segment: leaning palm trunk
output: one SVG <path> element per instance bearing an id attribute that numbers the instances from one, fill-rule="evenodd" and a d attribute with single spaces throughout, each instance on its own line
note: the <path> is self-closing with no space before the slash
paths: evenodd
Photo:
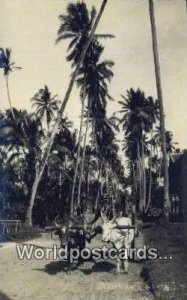
<path id="1" fill-rule="evenodd" d="M 50 151 L 52 147 L 54 140 L 55 137 L 58 130 L 61 119 L 66 106 L 70 96 L 78 74 L 80 68 L 83 62 L 88 48 L 93 38 L 95 32 L 100 20 L 103 13 L 108 0 L 103 0 L 101 7 L 94 24 L 89 37 L 84 48 L 83 49 L 80 56 L 80 59 L 72 76 L 67 90 L 65 96 L 64 100 L 58 113 L 58 117 L 50 136 L 44 153 L 42 161 L 33 184 L 31 196 L 26 214 L 25 223 L 30 226 L 32 226 L 32 213 L 35 199 L 38 187 L 45 168 L 47 162 L 49 157 Z M 70 207 L 72 207 L 71 201 L 70 203 Z"/>
<path id="2" fill-rule="evenodd" d="M 168 215 L 169 201 L 169 182 L 168 169 L 167 156 L 166 145 L 165 124 L 165 119 L 163 101 L 162 91 L 161 80 L 160 67 L 158 50 L 157 39 L 156 25 L 154 13 L 154 4 L 153 0 L 149 0 L 149 8 L 150 18 L 152 37 L 152 43 L 154 60 L 155 70 L 156 83 L 157 89 L 157 93 L 159 102 L 160 114 L 160 122 L 161 134 L 162 150 L 163 156 L 164 176 L 164 195 L 165 209 L 166 215 Z"/>
<path id="3" fill-rule="evenodd" d="M 89 123 L 90 113 L 90 104 L 89 102 L 88 106 L 86 122 L 86 128 L 84 138 L 83 146 L 83 150 L 81 164 L 80 175 L 78 187 L 77 205 L 78 207 L 80 204 L 80 198 L 82 182 L 84 166 L 85 157 L 86 149 L 86 144 L 88 132 Z"/>

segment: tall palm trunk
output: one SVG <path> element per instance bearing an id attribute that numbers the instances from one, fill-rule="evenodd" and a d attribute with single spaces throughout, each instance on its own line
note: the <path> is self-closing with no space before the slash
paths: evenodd
<path id="1" fill-rule="evenodd" d="M 93 118 L 92 121 L 92 129 L 93 141 L 93 145 L 95 142 L 96 156 L 97 157 L 96 164 L 98 172 L 97 180 L 99 185 L 95 202 L 94 209 L 96 212 L 98 209 L 100 195 L 102 195 L 103 186 L 102 177 L 102 160 L 100 156 L 99 149 L 97 141 L 96 128 L 96 119 Z"/>
<path id="2" fill-rule="evenodd" d="M 25 148 L 29 147 L 28 143 L 27 142 L 27 138 L 25 134 L 24 129 L 20 127 L 19 129 L 18 126 L 18 121 L 15 115 L 14 110 L 12 104 L 11 96 L 10 93 L 9 84 L 8 75 L 5 75 L 6 86 L 7 90 L 7 95 L 10 109 L 12 116 L 13 119 L 17 129 L 21 130 L 22 137 L 20 136 L 21 139 L 23 143 L 22 149 L 23 147 L 23 151 L 25 154 L 25 151 L 24 146 Z"/>
<path id="3" fill-rule="evenodd" d="M 145 164 L 145 160 L 144 145 L 142 140 L 141 145 L 142 143 L 142 160 L 141 158 L 142 164 L 142 187 L 143 191 L 142 191 L 143 209 L 144 211 L 146 204 L 146 173 Z"/>
<path id="4" fill-rule="evenodd" d="M 28 226 L 32 226 L 32 213 L 35 199 L 38 187 L 46 165 L 56 134 L 64 111 L 70 96 L 78 74 L 80 68 L 83 62 L 88 48 L 93 38 L 95 32 L 103 13 L 108 0 L 103 0 L 101 7 L 94 24 L 89 37 L 84 48 L 83 49 L 81 53 L 79 62 L 78 62 L 75 70 L 72 77 L 71 78 L 68 88 L 66 92 L 65 97 L 58 114 L 58 117 L 53 129 L 48 141 L 42 160 L 41 164 L 33 184 L 32 191 L 28 207 L 26 214 L 25 222 Z"/>
<path id="5" fill-rule="evenodd" d="M 149 178 L 149 184 L 148 197 L 147 204 L 145 208 L 145 215 L 148 211 L 151 203 L 151 199 L 152 185 L 152 156 L 150 156 L 150 163 Z"/>
<path id="6" fill-rule="evenodd" d="M 59 201 L 61 201 L 62 197 L 62 169 L 60 166 L 59 173 Z"/>
<path id="7" fill-rule="evenodd" d="M 133 190 L 134 198 L 138 197 L 137 196 L 138 185 L 137 180 L 137 173 L 136 168 L 133 162 L 132 167 L 132 178 Z"/>
<path id="8" fill-rule="evenodd" d="M 146 179 L 145 168 L 145 164 L 144 149 L 142 139 L 141 141 L 141 152 L 140 149 L 140 145 L 138 142 L 138 160 L 139 178 L 139 211 L 142 213 L 145 207 L 146 197 Z"/>
<path id="9" fill-rule="evenodd" d="M 162 91 L 161 80 L 160 66 L 158 50 L 157 39 L 156 25 L 154 11 L 154 4 L 153 0 L 149 0 L 149 10 L 151 27 L 152 37 L 152 44 L 154 60 L 155 72 L 157 91 L 158 98 L 159 102 L 160 116 L 161 139 L 162 143 L 163 163 L 164 169 L 164 198 L 166 214 L 168 214 L 169 202 L 169 184 L 168 167 L 167 156 L 166 145 L 165 124 L 165 119 L 163 101 Z"/>
<path id="10" fill-rule="evenodd" d="M 90 171 L 90 167 L 91 155 L 89 154 L 88 158 L 88 162 L 86 172 L 86 176 L 85 174 L 86 180 L 85 178 L 86 182 L 86 194 L 89 195 L 89 182 L 90 176 L 89 175 Z"/>
<path id="11" fill-rule="evenodd" d="M 143 174 L 142 173 L 142 162 L 140 152 L 140 145 L 138 141 L 137 146 L 137 157 L 138 171 L 139 187 L 138 186 L 139 190 L 139 199 L 137 205 L 137 209 L 138 207 L 139 211 L 142 211 L 143 207 L 143 193 L 142 178 Z"/>
<path id="12" fill-rule="evenodd" d="M 74 199 L 75 189 L 77 181 L 78 167 L 79 167 L 80 159 L 80 155 L 82 139 L 83 122 L 84 116 L 85 99 L 85 95 L 83 95 L 82 104 L 81 114 L 81 118 L 79 132 L 79 136 L 78 145 L 76 161 L 75 169 L 74 173 L 72 189 L 71 195 L 70 210 L 70 215 L 72 216 L 74 212 Z"/>
<path id="13" fill-rule="evenodd" d="M 152 163 L 153 147 L 151 142 L 150 157 L 150 162 L 149 177 L 149 184 L 148 197 L 147 204 L 145 210 L 145 215 L 148 212 L 151 202 L 152 185 Z M 151 141 L 152 139 L 153 133 L 152 135 L 153 129 L 151 129 Z"/>
<path id="14" fill-rule="evenodd" d="M 103 193 L 103 189 L 102 174 L 102 161 L 100 158 L 98 161 L 98 175 L 97 179 L 99 186 L 96 198 L 95 204 L 95 208 L 94 208 L 96 212 L 98 210 L 99 200 L 100 195 L 104 194 Z"/>
<path id="15" fill-rule="evenodd" d="M 15 115 L 14 112 L 11 99 L 9 86 L 8 75 L 5 75 L 6 86 L 7 90 L 8 101 L 9 103 L 11 113 L 15 123 L 17 126 L 17 120 Z"/>
<path id="16" fill-rule="evenodd" d="M 86 122 L 86 128 L 84 138 L 83 146 L 83 150 L 81 162 L 80 176 L 79 178 L 78 191 L 77 204 L 79 207 L 80 203 L 80 198 L 82 182 L 84 166 L 85 157 L 86 149 L 86 144 L 88 132 L 89 123 L 90 111 L 91 107 L 90 109 L 90 104 L 89 102 L 88 106 Z"/>

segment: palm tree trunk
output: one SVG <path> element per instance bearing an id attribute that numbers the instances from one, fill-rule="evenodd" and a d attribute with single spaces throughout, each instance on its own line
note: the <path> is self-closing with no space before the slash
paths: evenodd
<path id="1" fill-rule="evenodd" d="M 152 157 L 150 157 L 150 166 L 149 181 L 149 187 L 148 196 L 147 205 L 145 209 L 145 215 L 149 209 L 151 203 L 151 199 L 152 185 Z"/>
<path id="2" fill-rule="evenodd" d="M 134 195 L 137 195 L 137 178 L 136 174 L 135 167 L 134 163 L 132 163 L 132 181 L 133 187 Z"/>
<path id="3" fill-rule="evenodd" d="M 8 75 L 6 75 L 5 78 L 6 83 L 7 93 L 9 104 L 12 116 L 17 127 L 17 120 L 15 115 L 14 112 L 11 99 L 9 87 Z"/>
<path id="4" fill-rule="evenodd" d="M 78 170 L 80 159 L 80 155 L 82 139 L 83 122 L 84 116 L 85 99 L 85 95 L 83 95 L 82 103 L 81 118 L 79 132 L 78 148 L 77 151 L 76 164 L 74 173 L 72 189 L 71 195 L 70 208 L 70 215 L 72 216 L 74 212 L 74 197 L 76 184 L 77 180 L 77 176 Z"/>
<path id="5" fill-rule="evenodd" d="M 145 215 L 149 209 L 151 203 L 151 199 L 152 185 L 152 157 L 153 153 L 151 152 L 153 152 L 152 147 L 153 149 L 152 144 L 151 142 L 150 158 L 150 163 L 149 178 L 149 187 L 148 196 L 147 205 L 145 209 Z M 151 140 L 152 138 L 152 129 L 151 131 Z"/>
<path id="6" fill-rule="evenodd" d="M 143 203 L 143 198 L 142 183 L 142 165 L 140 151 L 140 146 L 138 141 L 137 146 L 137 155 L 138 171 L 139 185 L 138 189 L 139 187 L 139 197 L 138 210 L 141 211 L 142 211 Z"/>
<path id="7" fill-rule="evenodd" d="M 101 193 L 102 196 L 102 193 L 103 183 L 101 179 L 102 175 L 102 162 L 99 158 L 98 165 L 98 176 L 97 180 L 99 185 L 100 183 L 100 186 L 99 186 L 96 198 L 95 205 L 95 211 L 99 210 L 98 209 L 99 199 Z"/>
<path id="8" fill-rule="evenodd" d="M 58 117 L 51 134 L 48 141 L 42 160 L 39 170 L 33 184 L 31 197 L 29 202 L 28 209 L 27 209 L 25 222 L 28 226 L 32 226 L 32 213 L 35 199 L 38 187 L 46 165 L 48 160 L 49 155 L 54 141 L 54 139 L 58 130 L 59 125 L 64 111 L 70 96 L 78 74 L 80 68 L 83 62 L 88 48 L 93 38 L 95 32 L 99 23 L 103 13 L 108 0 L 103 0 L 101 7 L 94 24 L 89 37 L 84 48 L 83 49 L 80 56 L 80 59 L 72 76 L 67 90 L 65 96 L 64 100 L 58 113 Z"/>
<path id="9" fill-rule="evenodd" d="M 59 173 L 59 201 L 61 201 L 62 195 L 62 171 L 60 166 Z"/>
<path id="10" fill-rule="evenodd" d="M 25 152 L 24 146 L 26 148 L 30 147 L 29 146 L 27 142 L 27 138 L 23 129 L 22 128 L 18 128 L 18 122 L 16 117 L 14 111 L 12 104 L 12 102 L 10 94 L 9 84 L 8 75 L 5 75 L 6 86 L 7 90 L 7 94 L 10 110 L 15 124 L 17 129 L 21 130 L 22 136 L 23 137 L 20 137 L 23 143 L 23 145 L 22 147 L 24 154 Z"/>
<path id="11" fill-rule="evenodd" d="M 164 195 L 165 209 L 166 215 L 168 215 L 169 203 L 169 184 L 168 167 L 167 156 L 166 145 L 165 124 L 165 119 L 163 101 L 161 79 L 160 67 L 158 50 L 157 39 L 156 25 L 154 11 L 154 4 L 153 0 L 149 0 L 149 10 L 151 27 L 152 37 L 152 44 L 154 60 L 155 72 L 157 91 L 158 98 L 159 102 L 160 114 L 160 124 L 161 132 L 162 148 L 163 156 L 164 176 Z"/>
<path id="12" fill-rule="evenodd" d="M 142 178 L 142 184 L 143 192 L 142 191 L 143 204 L 142 202 L 143 207 L 142 207 L 144 211 L 146 204 L 146 175 L 145 164 L 145 160 L 144 147 L 143 140 L 141 144 L 142 144 L 142 175 L 143 173 Z"/>
<path id="13" fill-rule="evenodd" d="M 84 137 L 83 147 L 83 151 L 81 163 L 80 175 L 78 187 L 78 191 L 77 204 L 79 207 L 80 203 L 80 197 L 82 181 L 84 167 L 84 163 L 86 150 L 86 143 L 88 131 L 89 124 L 90 108 L 91 110 L 90 106 L 90 102 L 88 105 L 87 117 L 86 124 L 86 129 Z"/>
<path id="14" fill-rule="evenodd" d="M 91 155 L 89 155 L 88 159 L 88 163 L 86 173 L 86 194 L 89 195 L 89 177 L 90 179 L 89 175 L 90 169 L 90 165 Z"/>

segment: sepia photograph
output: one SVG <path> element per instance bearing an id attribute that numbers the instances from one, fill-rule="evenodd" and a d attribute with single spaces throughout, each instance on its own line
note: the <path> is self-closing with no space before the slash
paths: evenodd
<path id="1" fill-rule="evenodd" d="M 187 300 L 187 98 L 187 0 L 0 0 L 0 300 Z"/>

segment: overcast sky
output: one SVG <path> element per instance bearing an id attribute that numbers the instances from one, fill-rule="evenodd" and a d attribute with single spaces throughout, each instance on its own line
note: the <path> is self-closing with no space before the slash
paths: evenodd
<path id="1" fill-rule="evenodd" d="M 12 60 L 24 69 L 15 71 L 10 76 L 10 86 L 14 107 L 31 109 L 30 99 L 36 92 L 40 88 L 47 84 L 54 95 L 58 93 L 59 99 L 63 99 L 67 88 L 71 71 L 70 66 L 65 60 L 67 46 L 66 41 L 55 46 L 55 41 L 59 24 L 58 15 L 65 13 L 66 7 L 70 1 L 64 0 L 0 0 L 0 47 L 12 47 L 13 55 Z M 117 100 L 108 105 L 108 116 L 119 109 L 118 102 L 121 94 L 125 94 L 127 89 L 140 87 L 146 95 L 156 97 L 156 92 L 149 20 L 148 7 L 148 0 L 109 0 L 105 11 L 98 28 L 97 32 L 114 34 L 117 38 L 104 41 L 106 49 L 102 58 L 114 60 L 115 64 L 114 71 L 115 75 L 110 86 L 110 94 Z M 178 142 L 181 148 L 187 148 L 187 16 L 185 8 L 185 0 L 155 0 L 155 10 L 158 34 L 163 90 L 167 129 L 174 133 L 174 140 Z M 75 87 L 65 113 L 78 125 L 80 111 L 80 101 Z M 2 110 L 8 107 L 5 84 L 1 70 L 0 72 L 0 101 Z M 94 5 L 98 10 L 102 0 L 87 0 L 88 7 Z"/>

